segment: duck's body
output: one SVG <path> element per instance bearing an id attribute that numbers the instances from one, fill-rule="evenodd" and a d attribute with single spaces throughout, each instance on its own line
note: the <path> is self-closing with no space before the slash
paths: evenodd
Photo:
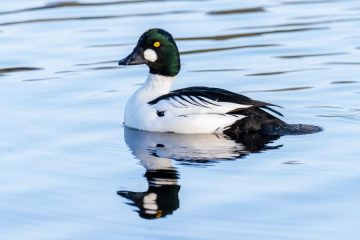
<path id="1" fill-rule="evenodd" d="M 175 78 L 169 77 L 165 77 L 158 75 L 149 74 L 148 78 L 143 86 L 138 89 L 131 97 L 126 105 L 125 114 L 125 125 L 132 128 L 149 131 L 162 132 L 189 133 L 212 133 L 221 131 L 243 117 L 242 115 L 237 115 L 225 114 L 238 106 L 238 104 L 232 103 L 225 103 L 224 106 L 208 98 L 200 100 L 194 94 L 191 96 L 180 93 L 188 89 L 181 89 L 177 91 L 170 92 L 171 84 Z"/>
<path id="2" fill-rule="evenodd" d="M 198 87 L 192 87 L 171 91 L 172 84 L 180 69 L 180 59 L 177 47 L 171 35 L 162 29 L 151 29 L 141 36 L 135 49 L 127 58 L 119 61 L 120 65 L 148 64 L 150 72 L 146 81 L 129 99 L 125 109 L 125 125 L 131 128 L 148 131 L 158 132 L 191 133 L 224 133 L 230 135 L 256 131 L 278 135 L 283 135 L 294 129 L 293 133 L 307 133 L 321 130 L 307 125 L 289 125 L 265 111 L 265 109 L 277 114 L 282 115 L 268 106 L 276 106 L 276 105 L 254 100 L 242 95 L 218 88 Z"/>

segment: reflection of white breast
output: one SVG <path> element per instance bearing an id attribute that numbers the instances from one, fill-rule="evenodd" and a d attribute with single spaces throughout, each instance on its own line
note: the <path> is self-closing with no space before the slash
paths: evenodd
<path id="1" fill-rule="evenodd" d="M 166 169 L 172 168 L 171 159 L 182 160 L 199 160 L 230 159 L 234 159 L 240 155 L 247 153 L 243 145 L 225 137 L 221 135 L 209 134 L 178 134 L 141 131 L 125 128 L 125 140 L 134 155 L 141 160 L 142 165 L 149 170 Z"/>
<path id="2" fill-rule="evenodd" d="M 239 156 L 240 153 L 246 153 L 242 144 L 237 143 L 234 141 L 218 135 L 212 134 L 163 134 L 162 139 L 164 143 L 164 147 L 157 147 L 155 150 L 156 155 L 160 157 L 166 158 L 170 158 L 180 160 L 203 160 L 230 159 L 234 159 Z"/>

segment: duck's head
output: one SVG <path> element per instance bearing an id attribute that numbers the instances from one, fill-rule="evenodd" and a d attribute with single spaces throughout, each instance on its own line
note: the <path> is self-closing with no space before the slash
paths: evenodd
<path id="1" fill-rule="evenodd" d="M 146 64 L 150 69 L 150 73 L 155 74 L 166 76 L 174 76 L 178 74 L 180 70 L 180 58 L 177 46 L 171 34 L 166 31 L 162 29 L 155 28 L 147 31 L 140 37 L 136 46 L 131 54 L 117 63 L 120 65 L 133 65 Z"/>

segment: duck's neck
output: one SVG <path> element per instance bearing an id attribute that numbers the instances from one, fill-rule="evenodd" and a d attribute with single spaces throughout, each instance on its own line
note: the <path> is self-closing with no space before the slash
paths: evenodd
<path id="1" fill-rule="evenodd" d="M 143 85 L 138 91 L 138 94 L 142 95 L 142 97 L 144 97 L 148 100 L 150 101 L 162 95 L 169 93 L 174 79 L 176 78 L 174 77 L 169 77 L 156 74 L 149 73 L 147 79 Z"/>

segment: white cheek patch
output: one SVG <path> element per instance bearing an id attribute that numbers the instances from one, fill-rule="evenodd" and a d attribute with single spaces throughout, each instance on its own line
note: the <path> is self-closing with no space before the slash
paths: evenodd
<path id="1" fill-rule="evenodd" d="M 150 49 L 146 49 L 144 52 L 144 58 L 149 61 L 151 62 L 155 62 L 158 58 L 156 52 L 154 50 Z"/>

